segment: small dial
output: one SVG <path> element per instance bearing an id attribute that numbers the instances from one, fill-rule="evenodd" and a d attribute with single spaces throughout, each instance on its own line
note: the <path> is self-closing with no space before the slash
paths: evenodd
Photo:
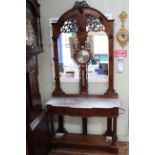
<path id="1" fill-rule="evenodd" d="M 128 31 L 124 28 L 121 28 L 116 34 L 116 38 L 120 45 L 123 46 L 124 46 L 128 43 L 129 39 L 129 35 Z"/>
<path id="2" fill-rule="evenodd" d="M 78 52 L 76 56 L 76 61 L 81 64 L 85 64 L 89 62 L 90 58 L 90 54 L 89 51 L 83 49 L 79 51 Z"/>

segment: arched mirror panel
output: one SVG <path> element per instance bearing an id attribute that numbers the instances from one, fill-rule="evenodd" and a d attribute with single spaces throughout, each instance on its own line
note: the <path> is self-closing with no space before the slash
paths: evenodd
<path id="1" fill-rule="evenodd" d="M 113 20 L 109 20 L 102 14 L 98 11 L 92 8 L 88 7 L 74 6 L 73 8 L 65 13 L 61 16 L 57 23 L 53 24 L 53 26 L 54 55 L 55 73 L 55 81 L 56 85 L 55 89 L 53 93 L 54 96 L 88 96 L 99 95 L 102 97 L 107 97 L 116 96 L 115 92 L 113 88 Z M 93 88 L 97 87 L 97 89 Z"/>
<path id="2" fill-rule="evenodd" d="M 101 31 L 99 32 L 90 32 L 88 33 L 89 39 L 91 43 L 91 47 L 93 52 L 92 58 L 89 65 L 88 66 L 88 94 L 104 94 L 108 88 L 109 74 L 109 48 L 108 37 L 105 32 Z M 94 89 L 96 87 L 99 89 Z"/>

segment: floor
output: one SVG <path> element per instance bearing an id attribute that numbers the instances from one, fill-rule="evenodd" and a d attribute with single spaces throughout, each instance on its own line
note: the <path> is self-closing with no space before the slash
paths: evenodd
<path id="1" fill-rule="evenodd" d="M 58 149 L 54 149 L 47 155 L 129 155 L 129 147 L 128 142 L 119 142 L 119 153 L 117 154 L 108 153 L 99 151 L 92 151 L 84 150 L 70 149 L 64 148 Z"/>

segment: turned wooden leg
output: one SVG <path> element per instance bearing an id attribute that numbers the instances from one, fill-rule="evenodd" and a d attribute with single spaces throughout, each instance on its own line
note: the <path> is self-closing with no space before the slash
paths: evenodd
<path id="1" fill-rule="evenodd" d="M 87 135 L 87 118 L 85 117 L 83 117 L 82 120 L 83 133 L 85 135 Z"/>
<path id="2" fill-rule="evenodd" d="M 107 129 L 106 136 L 112 136 L 112 118 L 110 117 L 108 118 L 107 119 Z"/>
<path id="3" fill-rule="evenodd" d="M 51 139 L 55 136 L 54 123 L 54 115 L 50 112 L 49 111 L 47 112 L 48 116 L 48 120 L 49 132 Z"/>
<path id="4" fill-rule="evenodd" d="M 107 129 L 105 133 L 102 135 L 107 136 L 112 136 L 112 119 L 113 118 L 109 117 L 107 119 Z"/>
<path id="5" fill-rule="evenodd" d="M 46 116 L 47 120 L 48 125 L 47 123 L 48 129 L 49 138 L 48 141 L 48 145 L 47 143 L 48 146 L 47 147 L 49 151 L 51 148 L 53 139 L 55 135 L 54 126 L 54 118 L 53 117 L 55 116 L 51 116 L 49 111 L 47 109 L 47 116 L 46 114 L 47 118 Z"/>
<path id="6" fill-rule="evenodd" d="M 113 117 L 113 130 L 112 141 L 112 145 L 117 145 L 118 141 L 117 134 L 117 117 Z"/>
<path id="7" fill-rule="evenodd" d="M 61 133 L 66 133 L 67 132 L 64 127 L 64 119 L 62 115 L 59 115 L 58 118 L 58 128 L 56 132 Z"/>

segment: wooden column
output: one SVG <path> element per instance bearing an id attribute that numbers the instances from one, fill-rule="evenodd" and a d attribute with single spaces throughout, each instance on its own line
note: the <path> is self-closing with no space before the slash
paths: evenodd
<path id="1" fill-rule="evenodd" d="M 54 115 L 48 111 L 47 113 L 48 115 L 48 124 L 49 128 L 50 140 L 50 142 L 55 135 L 54 124 Z"/>
<path id="2" fill-rule="evenodd" d="M 107 129 L 106 136 L 112 136 L 112 119 L 113 118 L 109 117 L 107 119 Z"/>
<path id="3" fill-rule="evenodd" d="M 118 140 L 117 135 L 117 117 L 113 117 L 113 130 L 112 141 L 112 145 L 117 145 Z"/>
<path id="4" fill-rule="evenodd" d="M 52 24 L 53 28 L 53 37 L 52 37 L 54 45 L 54 55 L 53 59 L 54 61 L 55 77 L 55 89 L 52 94 L 52 96 L 59 96 L 64 95 L 64 93 L 61 87 L 60 82 L 59 69 L 59 65 L 58 56 L 59 58 L 58 53 L 58 47 L 57 42 L 59 35 L 59 31 L 60 31 L 59 27 L 60 26 L 55 23 Z"/>
<path id="5" fill-rule="evenodd" d="M 87 70 L 88 66 L 86 64 L 82 64 L 81 66 L 80 64 L 80 94 L 83 95 L 88 95 L 88 77 Z"/>
<path id="6" fill-rule="evenodd" d="M 64 117 L 61 115 L 59 115 L 58 118 L 58 128 L 56 132 L 60 133 L 64 133 L 67 132 L 64 127 Z"/>

